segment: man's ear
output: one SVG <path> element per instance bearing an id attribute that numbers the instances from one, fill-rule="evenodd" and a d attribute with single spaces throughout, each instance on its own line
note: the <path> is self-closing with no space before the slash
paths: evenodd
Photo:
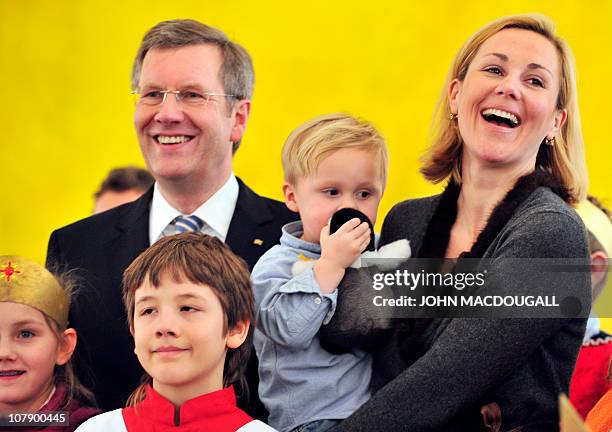
<path id="1" fill-rule="evenodd" d="M 453 114 L 458 114 L 458 107 L 457 98 L 460 92 L 461 82 L 455 78 L 450 82 L 448 90 L 448 96 L 450 111 L 450 113 L 444 113 L 444 115 Z"/>
<path id="2" fill-rule="evenodd" d="M 232 110 L 233 124 L 230 139 L 232 143 L 238 142 L 242 137 L 245 131 L 248 119 L 250 115 L 251 104 L 250 100 L 245 99 L 238 101 Z"/>
<path id="3" fill-rule="evenodd" d="M 60 366 L 66 364 L 70 359 L 75 349 L 77 342 L 77 335 L 76 330 L 72 328 L 67 328 L 69 329 L 64 330 L 62 339 L 58 347 L 56 359 L 56 365 Z"/>
<path id="4" fill-rule="evenodd" d="M 283 188 L 283 193 L 285 197 L 285 201 L 286 205 L 291 211 L 295 212 L 299 212 L 298 204 L 296 200 L 294 186 L 288 183 L 285 183 L 282 188 Z"/>
<path id="5" fill-rule="evenodd" d="M 235 324 L 233 328 L 228 331 L 226 346 L 231 349 L 235 349 L 241 346 L 247 337 L 250 325 L 250 321 L 240 321 Z"/>

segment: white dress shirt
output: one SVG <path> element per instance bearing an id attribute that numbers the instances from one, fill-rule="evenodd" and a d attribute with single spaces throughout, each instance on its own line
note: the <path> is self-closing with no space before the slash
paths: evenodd
<path id="1" fill-rule="evenodd" d="M 205 202 L 192 213 L 204 221 L 204 225 L 201 232 L 215 236 L 224 242 L 227 235 L 238 197 L 239 187 L 233 172 L 223 186 L 219 189 Z M 169 227 L 169 225 L 176 217 L 181 215 L 182 213 L 173 207 L 162 195 L 156 182 L 154 186 L 154 190 L 149 219 L 149 241 L 151 245 L 161 238 L 166 235 L 174 233 L 174 227 Z"/>

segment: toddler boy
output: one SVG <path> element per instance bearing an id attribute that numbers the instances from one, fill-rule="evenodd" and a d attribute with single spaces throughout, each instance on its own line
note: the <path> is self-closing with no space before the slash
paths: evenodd
<path id="1" fill-rule="evenodd" d="M 356 218 L 349 220 L 330 236 L 329 220 L 336 211 L 343 208 L 354 208 L 365 214 L 374 225 L 387 177 L 388 155 L 384 140 L 371 124 L 344 114 L 333 114 L 316 118 L 302 125 L 291 134 L 284 145 L 282 158 L 285 177 L 283 189 L 287 208 L 300 213 L 300 220 L 284 226 L 279 245 L 272 248 L 258 261 L 252 273 L 257 309 L 257 322 L 254 343 L 259 359 L 259 396 L 270 413 L 269 424 L 282 431 L 325 431 L 353 413 L 370 397 L 371 356 L 358 350 L 334 355 L 322 348 L 316 332 L 333 317 L 337 298 L 337 288 L 347 269 L 362 253 L 370 241 L 369 225 Z M 295 264 L 300 261 L 315 261 L 314 265 L 298 273 Z"/>

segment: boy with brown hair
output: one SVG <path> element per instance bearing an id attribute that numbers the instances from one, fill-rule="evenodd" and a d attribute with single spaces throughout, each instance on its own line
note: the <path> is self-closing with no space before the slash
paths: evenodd
<path id="1" fill-rule="evenodd" d="M 251 324 L 254 316 L 254 300 L 246 263 L 230 251 L 229 247 L 216 238 L 199 233 L 183 233 L 160 240 L 140 255 L 125 271 L 123 279 L 123 295 L 130 331 L 134 337 L 136 354 L 146 373 L 142 384 L 130 396 L 127 408 L 111 411 L 96 417 L 81 426 L 78 431 L 116 430 L 129 432 L 159 430 L 169 427 L 173 430 L 258 431 L 274 431 L 259 420 L 254 420 L 236 406 L 235 385 L 241 391 L 245 390 L 244 373 L 250 352 Z"/>

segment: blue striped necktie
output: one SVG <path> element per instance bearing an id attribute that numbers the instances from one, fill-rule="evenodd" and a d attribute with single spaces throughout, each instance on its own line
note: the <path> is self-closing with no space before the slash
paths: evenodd
<path id="1" fill-rule="evenodd" d="M 199 232 L 204 225 L 204 221 L 195 215 L 191 215 L 187 216 L 182 215 L 175 218 L 173 222 L 176 230 L 176 235 L 184 232 Z"/>

